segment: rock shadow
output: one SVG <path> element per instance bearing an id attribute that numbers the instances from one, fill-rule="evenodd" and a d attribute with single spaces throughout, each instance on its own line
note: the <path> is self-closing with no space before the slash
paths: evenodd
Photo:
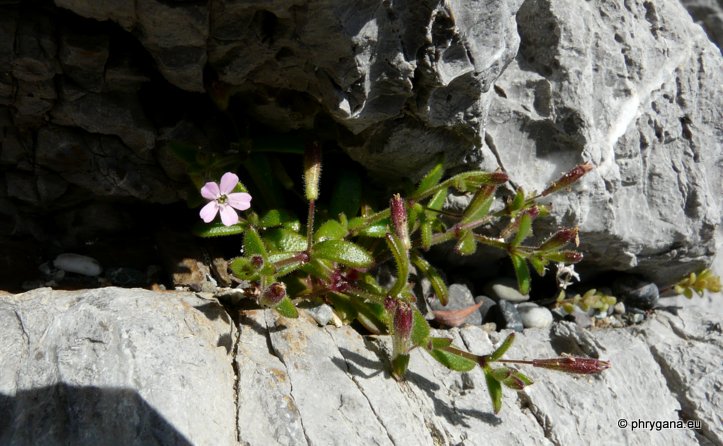
<path id="1" fill-rule="evenodd" d="M 18 392 L 14 397 L 0 393 L 0 444 L 5 445 L 31 446 L 38 445 L 50 446 L 57 445 L 93 446 L 112 445 L 145 445 L 192 446 L 191 441 L 178 431 L 160 414 L 149 405 L 135 390 L 122 388 L 103 388 L 91 386 L 75 386 L 61 383 L 55 385 Z"/>

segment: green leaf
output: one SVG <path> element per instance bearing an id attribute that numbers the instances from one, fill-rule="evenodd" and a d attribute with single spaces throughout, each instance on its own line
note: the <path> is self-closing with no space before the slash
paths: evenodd
<path id="1" fill-rule="evenodd" d="M 429 340 L 427 348 L 429 350 L 438 349 L 442 349 L 451 345 L 453 341 L 451 338 L 446 338 L 434 337 Z"/>
<path id="2" fill-rule="evenodd" d="M 417 270 L 429 280 L 432 287 L 441 304 L 446 306 L 448 302 L 448 289 L 438 270 L 430 264 L 415 251 L 412 251 L 411 256 L 411 260 Z"/>
<path id="3" fill-rule="evenodd" d="M 368 252 L 359 246 L 351 242 L 343 240 L 325 240 L 313 246 L 313 251 L 312 256 L 322 259 L 328 260 L 352 267 L 359 268 L 363 268 L 370 267 L 375 261 Z"/>
<path id="4" fill-rule="evenodd" d="M 508 335 L 501 345 L 490 355 L 489 360 L 490 362 L 499 360 L 506 352 L 510 348 L 513 343 L 515 339 L 515 333 L 510 333 L 512 334 Z"/>
<path id="5" fill-rule="evenodd" d="M 516 247 L 520 245 L 531 233 L 532 218 L 528 213 L 523 213 L 519 218 L 519 223 L 517 232 L 514 238 L 509 245 L 512 247 Z"/>
<path id="6" fill-rule="evenodd" d="M 418 309 L 414 306 L 413 311 L 413 323 L 410 337 L 412 345 L 424 347 L 428 344 L 428 340 L 430 335 L 430 328 L 428 323 L 424 317 Z"/>
<path id="7" fill-rule="evenodd" d="M 421 224 L 420 229 L 421 246 L 426 252 L 431 248 L 433 231 L 432 225 L 432 221 L 426 221 Z"/>
<path id="8" fill-rule="evenodd" d="M 407 284 L 409 271 L 409 254 L 400 238 L 392 233 L 386 233 L 386 239 L 387 245 L 392 253 L 397 269 L 397 276 L 396 281 L 389 291 L 389 295 L 395 297 L 402 291 Z"/>
<path id="9" fill-rule="evenodd" d="M 525 200 L 525 194 L 523 189 L 520 186 L 517 190 L 515 195 L 513 199 L 509 204 L 509 208 L 512 213 L 515 213 L 521 209 L 524 204 Z"/>
<path id="10" fill-rule="evenodd" d="M 374 334 L 381 334 L 386 331 L 388 322 L 388 317 L 384 306 L 378 303 L 369 301 L 363 302 L 355 298 L 350 299 L 351 304 L 357 313 L 356 316 L 357 320 L 369 331 Z"/>
<path id="11" fill-rule="evenodd" d="M 204 238 L 218 237 L 225 236 L 229 236 L 241 234 L 245 231 L 246 225 L 245 223 L 239 223 L 234 225 L 228 226 L 223 225 L 221 222 L 213 222 L 209 224 L 201 223 L 194 225 L 193 230 L 194 235 Z"/>
<path id="12" fill-rule="evenodd" d="M 477 221 L 483 218 L 488 214 L 495 197 L 496 186 L 491 185 L 478 189 L 478 190 L 473 197 L 465 211 L 460 222 L 462 225 L 470 222 Z"/>
<path id="13" fill-rule="evenodd" d="M 426 174 L 420 182 L 416 190 L 413 195 L 418 196 L 422 195 L 426 192 L 431 188 L 437 185 L 442 178 L 444 174 L 444 165 L 440 156 L 440 159 L 431 170 L 426 173 Z"/>
<path id="14" fill-rule="evenodd" d="M 261 217 L 258 224 L 265 228 L 271 228 L 281 226 L 298 232 L 302 227 L 298 218 L 287 211 L 282 209 L 272 209 Z"/>
<path id="15" fill-rule="evenodd" d="M 410 355 L 408 354 L 401 354 L 391 359 L 391 370 L 393 377 L 397 380 L 402 380 L 406 372 L 408 366 Z"/>
<path id="16" fill-rule="evenodd" d="M 485 378 L 489 393 L 492 401 L 493 410 L 495 414 L 499 413 L 502 407 L 502 387 L 499 381 L 498 381 L 493 377 L 489 368 L 485 369 Z"/>
<path id="17" fill-rule="evenodd" d="M 269 248 L 275 251 L 280 252 L 302 251 L 306 249 L 307 245 L 307 241 L 305 237 L 294 231 L 282 227 L 278 227 L 270 230 L 265 233 L 265 240 L 269 243 Z"/>
<path id="18" fill-rule="evenodd" d="M 258 268 L 254 266 L 250 258 L 246 257 L 238 257 L 229 262 L 229 268 L 234 276 L 242 280 L 257 280 L 259 275 Z"/>
<path id="19" fill-rule="evenodd" d="M 294 271 L 299 269 L 306 264 L 306 263 L 299 259 L 295 261 L 289 262 L 284 262 L 283 266 L 278 266 L 274 265 L 275 263 L 286 260 L 290 259 L 297 256 L 299 252 L 286 252 L 280 253 L 270 254 L 268 258 L 269 264 L 274 266 L 276 270 L 270 270 L 275 273 L 276 277 L 282 277 L 289 274 Z"/>
<path id="20" fill-rule="evenodd" d="M 339 222 L 335 220 L 328 220 L 320 226 L 317 230 L 314 237 L 316 242 L 320 242 L 326 240 L 339 240 L 345 238 L 347 234 L 346 228 Z"/>
<path id="21" fill-rule="evenodd" d="M 278 313 L 285 317 L 293 319 L 298 318 L 298 311 L 289 297 L 285 296 L 279 303 L 275 308 Z"/>
<path id="22" fill-rule="evenodd" d="M 515 254 L 510 254 L 510 256 L 517 279 L 520 293 L 524 295 L 529 293 L 530 289 L 530 275 L 528 267 L 525 258 L 519 255 Z"/>
<path id="23" fill-rule="evenodd" d="M 250 225 L 245 234 L 244 239 L 244 254 L 247 256 L 260 255 L 266 263 L 268 258 L 266 248 L 258 232 L 255 227 L 251 226 Z"/>
<path id="24" fill-rule="evenodd" d="M 473 369 L 477 365 L 476 361 L 470 359 L 448 351 L 440 349 L 435 349 L 431 350 L 426 350 L 433 358 L 449 369 L 460 372 L 467 372 Z"/>
<path id="25" fill-rule="evenodd" d="M 538 275 L 541 277 L 545 275 L 546 269 L 545 269 L 548 262 L 540 257 L 536 255 L 531 255 L 528 259 Z"/>
<path id="26" fill-rule="evenodd" d="M 477 247 L 477 243 L 471 230 L 464 230 L 460 236 L 455 246 L 455 251 L 462 256 L 474 254 Z"/>
<path id="27" fill-rule="evenodd" d="M 353 169 L 342 169 L 339 174 L 339 178 L 332 192 L 329 210 L 330 214 L 335 217 L 342 213 L 350 217 L 352 217 L 358 214 L 361 202 L 362 190 L 362 183 L 361 178 L 357 170 Z"/>

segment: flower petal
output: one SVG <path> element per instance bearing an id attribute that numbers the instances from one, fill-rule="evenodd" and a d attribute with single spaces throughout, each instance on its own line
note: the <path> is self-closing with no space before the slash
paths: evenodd
<path id="1" fill-rule="evenodd" d="M 209 200 L 214 200 L 221 196 L 220 195 L 219 185 L 214 182 L 207 182 L 201 189 L 201 195 L 205 198 Z"/>
<path id="2" fill-rule="evenodd" d="M 228 205 L 220 205 L 220 211 L 222 223 L 226 226 L 230 226 L 236 224 L 238 221 L 238 215 L 234 209 Z"/>
<path id="3" fill-rule="evenodd" d="M 203 221 L 207 223 L 211 222 L 215 217 L 219 209 L 219 204 L 215 201 L 211 201 L 204 206 L 201 210 L 199 214 Z"/>
<path id="4" fill-rule="evenodd" d="M 220 183 L 220 190 L 221 194 L 227 195 L 233 191 L 236 186 L 239 182 L 239 179 L 237 175 L 230 172 L 226 172 L 222 177 Z"/>
<path id="5" fill-rule="evenodd" d="M 230 206 L 234 208 L 242 211 L 250 208 L 250 202 L 252 198 L 250 194 L 241 192 L 239 193 L 232 193 L 227 195 L 227 202 Z"/>

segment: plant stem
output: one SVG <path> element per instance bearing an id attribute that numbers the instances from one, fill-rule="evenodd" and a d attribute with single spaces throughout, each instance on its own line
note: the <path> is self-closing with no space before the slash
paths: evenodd
<path id="1" fill-rule="evenodd" d="M 309 203 L 307 223 L 307 252 L 311 252 L 313 244 L 314 221 L 315 207 L 315 200 L 310 200 Z"/>

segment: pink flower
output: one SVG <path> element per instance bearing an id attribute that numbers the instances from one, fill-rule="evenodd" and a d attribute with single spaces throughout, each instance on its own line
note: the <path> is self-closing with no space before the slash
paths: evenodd
<path id="1" fill-rule="evenodd" d="M 220 184 L 213 182 L 207 182 L 201 189 L 201 195 L 209 201 L 200 211 L 200 217 L 207 223 L 211 222 L 216 216 L 216 214 L 220 212 L 222 223 L 226 226 L 230 226 L 238 223 L 238 215 L 234 209 L 242 211 L 250 208 L 251 195 L 245 192 L 235 193 L 231 193 L 239 182 L 238 176 L 230 172 L 226 172 L 221 179 Z"/>

